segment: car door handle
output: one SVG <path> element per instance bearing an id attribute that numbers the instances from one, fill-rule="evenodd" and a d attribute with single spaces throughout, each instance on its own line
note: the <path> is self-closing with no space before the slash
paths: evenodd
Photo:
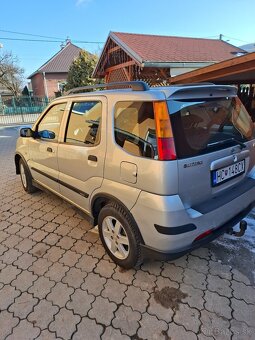
<path id="1" fill-rule="evenodd" d="M 97 162 L 97 157 L 94 155 L 89 155 L 88 158 L 88 160 L 95 162 Z"/>
<path id="2" fill-rule="evenodd" d="M 47 151 L 49 152 L 53 152 L 53 149 L 51 147 L 47 147 Z"/>

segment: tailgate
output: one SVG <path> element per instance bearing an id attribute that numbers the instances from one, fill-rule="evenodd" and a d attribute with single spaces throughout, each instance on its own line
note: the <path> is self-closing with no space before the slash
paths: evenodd
<path id="1" fill-rule="evenodd" d="M 237 186 L 246 179 L 255 162 L 254 157 L 254 126 L 249 115 L 236 95 L 232 97 L 214 98 L 181 99 L 169 100 L 168 104 L 173 131 L 178 162 L 179 186 L 179 194 L 185 206 L 190 207 L 211 199 L 220 195 Z"/>

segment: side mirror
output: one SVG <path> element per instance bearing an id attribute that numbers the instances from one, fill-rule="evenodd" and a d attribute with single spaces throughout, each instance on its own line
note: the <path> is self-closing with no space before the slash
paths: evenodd
<path id="1" fill-rule="evenodd" d="M 30 128 L 21 128 L 20 131 L 20 137 L 33 137 L 34 135 L 34 131 Z"/>
<path id="2" fill-rule="evenodd" d="M 55 133 L 51 131 L 47 130 L 43 130 L 38 132 L 37 131 L 37 135 L 39 138 L 50 139 L 55 139 Z"/>

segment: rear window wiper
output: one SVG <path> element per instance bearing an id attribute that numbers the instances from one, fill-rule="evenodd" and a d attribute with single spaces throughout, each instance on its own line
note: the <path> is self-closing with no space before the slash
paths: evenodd
<path id="1" fill-rule="evenodd" d="M 208 142 L 207 147 L 212 147 L 218 145 L 223 145 L 231 142 L 235 142 L 240 145 L 241 149 L 242 149 L 246 148 L 246 144 L 233 137 L 234 138 L 231 138 L 219 141 L 213 143 L 209 143 Z"/>

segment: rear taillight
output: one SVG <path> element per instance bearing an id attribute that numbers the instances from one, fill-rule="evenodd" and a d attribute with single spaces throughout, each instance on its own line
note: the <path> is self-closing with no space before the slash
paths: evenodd
<path id="1" fill-rule="evenodd" d="M 154 113 L 156 125 L 156 131 L 158 151 L 158 156 L 159 160 L 176 160 L 176 153 L 175 146 L 171 124 L 168 110 L 167 105 L 165 101 L 153 102 L 154 109 Z"/>

